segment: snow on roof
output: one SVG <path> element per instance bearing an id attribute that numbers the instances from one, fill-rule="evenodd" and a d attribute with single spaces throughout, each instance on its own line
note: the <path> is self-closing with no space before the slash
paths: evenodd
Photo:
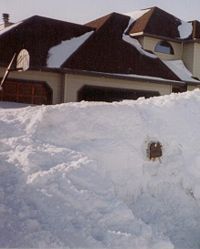
<path id="1" fill-rule="evenodd" d="M 185 66 L 182 60 L 163 60 L 164 64 L 170 68 L 181 80 L 186 81 L 194 82 L 199 83 L 200 81 L 196 80 L 193 77 L 192 79 L 192 74 Z"/>
<path id="2" fill-rule="evenodd" d="M 189 37 L 192 33 L 193 29 L 192 23 L 189 23 L 181 20 L 181 23 L 178 27 L 178 29 L 180 36 L 181 39 L 185 39 Z"/>
<path id="3" fill-rule="evenodd" d="M 14 24 L 13 24 L 1 30 L 0 31 L 0 35 L 1 35 L 7 32 L 16 27 L 22 23 L 22 21 L 19 22 Z"/>
<path id="4" fill-rule="evenodd" d="M 144 55 L 155 59 L 158 57 L 154 54 L 148 52 L 144 50 L 138 40 L 135 39 L 126 34 L 129 28 L 132 24 L 133 22 L 146 13 L 151 9 L 146 9 L 144 10 L 136 11 L 129 13 L 125 14 L 131 17 L 128 24 L 124 32 L 122 39 L 126 42 L 130 44 L 136 48 L 140 53 Z"/>
<path id="5" fill-rule="evenodd" d="M 147 9 L 143 10 L 135 11 L 133 12 L 124 14 L 130 17 L 129 23 L 127 27 L 124 32 L 126 35 L 126 33 L 131 25 L 133 25 L 131 24 L 135 21 L 150 10 L 151 9 Z"/>
<path id="6" fill-rule="evenodd" d="M 55 46 L 49 49 L 48 53 L 47 66 L 50 67 L 54 68 L 59 67 L 78 49 L 92 34 L 94 32 L 92 31 L 86 33 L 81 36 L 73 38 L 69 40 L 63 41 L 58 45 Z"/>
<path id="7" fill-rule="evenodd" d="M 128 43 L 135 47 L 140 53 L 146 56 L 150 57 L 154 59 L 158 58 L 157 55 L 154 54 L 146 51 L 144 50 L 138 40 L 129 36 L 130 35 L 125 35 L 124 33 L 123 38 L 123 40 Z"/>
<path id="8" fill-rule="evenodd" d="M 137 79 L 152 80 L 159 81 L 159 84 L 161 81 L 164 82 L 172 83 L 172 80 L 166 79 L 164 78 L 145 75 L 131 74 L 110 74 L 113 75 L 125 77 L 135 78 Z M 176 82 L 181 84 L 183 82 L 173 80 L 173 82 Z"/>
<path id="9" fill-rule="evenodd" d="M 141 16 L 145 14 L 149 11 L 151 10 L 149 9 L 143 9 L 145 10 L 140 10 L 127 13 L 124 14 L 131 17 L 131 19 L 136 20 L 141 17 Z"/>

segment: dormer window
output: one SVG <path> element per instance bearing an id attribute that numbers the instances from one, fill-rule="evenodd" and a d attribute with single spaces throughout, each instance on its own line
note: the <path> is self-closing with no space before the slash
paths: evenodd
<path id="1" fill-rule="evenodd" d="M 169 42 L 165 41 L 160 41 L 160 43 L 159 41 L 155 47 L 155 52 L 157 52 L 167 54 L 172 54 L 173 56 L 174 52 L 173 48 Z"/>

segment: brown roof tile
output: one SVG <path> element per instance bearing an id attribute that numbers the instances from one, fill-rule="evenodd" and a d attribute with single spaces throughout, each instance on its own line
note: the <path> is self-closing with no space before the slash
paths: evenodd
<path id="1" fill-rule="evenodd" d="M 99 24 L 98 29 L 62 66 L 64 68 L 70 68 L 74 69 L 94 71 L 110 73 L 127 74 L 132 74 L 145 75 L 175 80 L 179 80 L 179 78 L 170 70 L 165 66 L 159 58 L 155 59 L 149 57 L 142 54 L 132 45 L 124 41 L 122 37 L 131 17 L 115 13 L 113 13 L 108 17 L 106 17 L 106 21 L 102 22 L 101 27 Z"/>
<path id="2" fill-rule="evenodd" d="M 154 8 L 151 8 L 151 9 L 135 21 L 130 27 L 128 31 L 129 34 L 134 33 L 144 32 L 147 25 L 149 21 L 149 20 L 151 17 L 154 10 Z"/>
<path id="3" fill-rule="evenodd" d="M 99 29 L 111 16 L 115 13 L 111 13 L 107 15 L 94 20 L 85 24 L 86 26 L 91 27 L 97 29 Z"/>
<path id="4" fill-rule="evenodd" d="M 154 35 L 170 38 L 175 39 L 180 38 L 180 33 L 179 35 L 178 27 L 181 23 L 180 19 L 172 15 L 157 7 L 153 7 L 145 14 L 141 17 L 134 23 L 129 31 L 129 34 L 140 32 L 142 32 Z"/>
<path id="5" fill-rule="evenodd" d="M 110 14 L 87 24 L 87 26 L 79 25 L 38 16 L 34 16 L 27 19 L 17 26 L 5 33 L 0 35 L 0 62 L 5 64 L 9 62 L 15 52 L 19 52 L 22 48 L 26 48 L 29 51 L 31 60 L 31 67 L 45 67 L 48 56 L 48 52 L 50 48 L 61 43 L 61 41 L 68 40 L 75 37 L 78 37 L 92 30 L 96 29 L 92 35 L 63 63 L 62 68 L 66 68 L 99 72 L 121 74 L 133 74 L 157 77 L 174 80 L 180 80 L 159 58 L 154 59 L 141 53 L 136 47 L 123 40 L 124 33 L 129 23 L 130 17 L 115 13 Z M 147 25 L 144 25 L 146 30 L 152 15 L 146 17 Z"/>
<path id="6" fill-rule="evenodd" d="M 62 21 L 57 20 L 49 18 L 38 16 L 34 16 L 25 20 L 17 26 L 4 33 L 0 35 L 0 63 L 5 64 L 9 62 L 15 52 L 19 52 L 23 47 L 29 51 L 31 60 L 30 61 L 32 67 L 41 66 L 46 66 L 46 61 L 48 56 L 48 52 L 50 48 L 60 43 L 64 40 L 68 40 L 74 37 L 78 37 L 87 32 L 93 30 L 92 28 L 85 26 Z"/>

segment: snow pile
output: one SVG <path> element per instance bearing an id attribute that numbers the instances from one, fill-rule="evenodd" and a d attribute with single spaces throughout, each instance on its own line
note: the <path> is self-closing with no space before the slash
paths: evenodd
<path id="1" fill-rule="evenodd" d="M 192 33 L 193 29 L 192 23 L 189 23 L 181 20 L 180 19 L 181 23 L 178 27 L 178 29 L 180 36 L 181 39 L 185 39 L 189 37 Z"/>
<path id="2" fill-rule="evenodd" d="M 169 67 L 181 80 L 186 81 L 194 82 L 199 83 L 199 81 L 194 79 L 193 77 L 192 79 L 192 73 L 187 69 L 182 60 L 166 60 L 164 61 L 163 59 L 163 61 L 167 67 Z"/>
<path id="3" fill-rule="evenodd" d="M 88 32 L 79 37 L 76 37 L 69 40 L 63 41 L 60 44 L 53 47 L 48 51 L 48 55 L 47 66 L 49 67 L 56 68 L 61 66 L 77 49 L 92 35 L 93 31 L 89 32 Z"/>
<path id="4" fill-rule="evenodd" d="M 200 227 L 200 159 L 199 155 L 200 147 L 200 113 L 199 109 L 200 101 L 200 91 L 195 91 L 182 94 L 173 94 L 169 96 L 153 98 L 148 100 L 140 99 L 136 101 L 125 101 L 118 103 L 72 103 L 53 106 L 45 106 L 9 109 L 4 107 L 0 108 L 0 219 L 0 247 L 29 247 L 36 248 L 41 247 L 100 248 L 169 249 L 199 249 Z M 158 141 L 162 143 L 163 153 L 161 160 L 149 161 L 146 154 L 147 145 L 151 141 Z"/>

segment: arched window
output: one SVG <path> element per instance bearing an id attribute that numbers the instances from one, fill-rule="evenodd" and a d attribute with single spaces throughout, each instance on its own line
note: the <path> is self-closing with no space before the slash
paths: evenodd
<path id="1" fill-rule="evenodd" d="M 157 52 L 167 54 L 172 54 L 173 56 L 174 52 L 173 48 L 169 42 L 165 41 L 160 41 L 160 43 L 159 41 L 155 47 L 155 52 Z"/>

